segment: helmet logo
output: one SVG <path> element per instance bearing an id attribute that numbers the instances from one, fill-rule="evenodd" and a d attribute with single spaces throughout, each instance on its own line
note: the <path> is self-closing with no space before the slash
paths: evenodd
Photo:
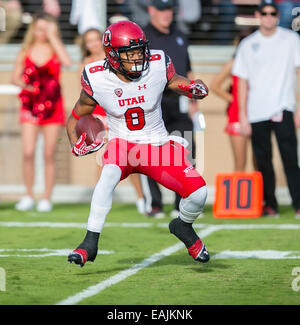
<path id="1" fill-rule="evenodd" d="M 111 32 L 112 31 L 109 30 L 105 31 L 105 32 L 103 36 L 103 44 L 104 46 L 108 46 L 110 45 L 111 37 Z"/>

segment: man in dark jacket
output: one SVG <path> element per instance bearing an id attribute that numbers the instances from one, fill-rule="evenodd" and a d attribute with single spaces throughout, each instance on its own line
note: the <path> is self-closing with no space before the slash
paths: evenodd
<path id="1" fill-rule="evenodd" d="M 148 11 L 150 18 L 149 24 L 144 28 L 147 38 L 150 42 L 150 49 L 161 49 L 172 58 L 173 63 L 177 72 L 183 76 L 193 79 L 190 60 L 188 52 L 188 42 L 186 36 L 176 28 L 174 18 L 175 0 L 152 0 L 148 7 Z M 191 153 L 190 159 L 194 157 L 193 124 L 191 117 L 197 110 L 196 103 L 183 96 L 180 96 L 166 89 L 162 99 L 162 115 L 167 131 L 170 133 L 184 137 L 189 143 L 188 149 Z M 162 208 L 162 195 L 158 184 L 153 179 L 148 178 L 149 191 L 151 195 L 151 211 L 148 212 L 149 215 L 158 218 L 165 217 Z M 176 194 L 174 209 L 171 213 L 172 218 L 178 216 L 180 197 Z"/>

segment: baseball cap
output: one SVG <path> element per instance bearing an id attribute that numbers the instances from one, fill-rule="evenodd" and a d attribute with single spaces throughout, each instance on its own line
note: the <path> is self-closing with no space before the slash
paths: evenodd
<path id="1" fill-rule="evenodd" d="M 262 0 L 258 7 L 259 10 L 261 11 L 264 7 L 268 6 L 272 6 L 274 9 L 278 10 L 278 8 L 274 0 Z"/>
<path id="2" fill-rule="evenodd" d="M 174 8 L 175 6 L 174 0 L 151 0 L 149 4 L 159 10 L 170 9 Z"/>

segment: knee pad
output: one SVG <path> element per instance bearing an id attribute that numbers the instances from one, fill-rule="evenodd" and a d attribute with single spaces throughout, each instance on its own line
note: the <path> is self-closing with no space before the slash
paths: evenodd
<path id="1" fill-rule="evenodd" d="M 193 223 L 196 219 L 201 213 L 205 204 L 207 196 L 207 187 L 203 186 L 189 195 L 189 196 L 180 200 L 179 207 L 180 212 L 179 215 L 180 219 L 188 223 Z"/>

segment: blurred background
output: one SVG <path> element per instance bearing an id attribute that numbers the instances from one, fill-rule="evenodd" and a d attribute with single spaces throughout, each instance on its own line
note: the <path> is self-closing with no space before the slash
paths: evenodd
<path id="1" fill-rule="evenodd" d="M 84 32 L 85 24 L 93 22 L 102 32 L 111 23 L 121 19 L 129 19 L 138 23 L 143 27 L 148 23 L 147 0 L 101 0 L 19 1 L 0 1 L 0 8 L 6 9 L 0 11 L 1 26 L 0 36 L 0 153 L 0 200 L 18 200 L 24 193 L 22 169 L 22 152 L 20 127 L 18 115 L 20 103 L 17 95 L 20 90 L 10 82 L 16 56 L 33 13 L 43 10 L 55 16 L 59 24 L 62 39 L 73 65 L 62 70 L 61 81 L 64 101 L 67 114 L 70 113 L 80 93 L 80 87 L 78 70 L 81 63 L 81 54 L 79 44 L 80 35 Z M 257 27 L 257 22 L 253 15 L 259 0 L 178 0 L 175 17 L 177 27 L 187 36 L 190 45 L 188 49 L 191 59 L 192 69 L 196 78 L 202 79 L 208 86 L 226 61 L 230 60 L 234 54 L 234 39 L 243 28 L 251 26 Z M 209 191 L 208 203 L 212 203 L 214 196 L 214 184 L 216 173 L 233 171 L 233 160 L 229 141 L 224 132 L 226 121 L 226 113 L 227 103 L 212 93 L 208 98 L 197 103 L 199 110 L 205 115 L 206 129 L 197 135 L 197 148 L 201 154 L 197 159 L 198 167 L 207 183 Z M 83 158 L 76 158 L 72 156 L 66 133 L 63 129 L 58 140 L 56 159 L 57 174 L 52 198 L 53 202 L 85 202 L 90 200 L 94 185 L 97 181 L 98 169 L 95 156 L 91 155 Z M 275 142 L 274 143 L 274 163 L 279 195 L 279 203 L 286 204 L 290 202 L 282 166 Z M 36 170 L 34 191 L 38 195 L 43 192 L 44 185 L 43 154 L 43 140 L 41 136 L 38 141 L 35 157 Z M 128 180 L 124 180 L 116 188 L 114 200 L 121 202 L 134 202 L 136 198 L 134 190 Z M 163 188 L 165 203 L 172 201 L 172 194 Z M 247 170 L 253 171 L 251 159 L 248 159 Z M 252 155 L 250 145 L 248 157 Z"/>

